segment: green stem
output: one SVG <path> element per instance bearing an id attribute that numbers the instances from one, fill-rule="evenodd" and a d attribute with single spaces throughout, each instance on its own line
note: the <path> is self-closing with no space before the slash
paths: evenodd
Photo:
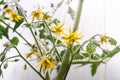
<path id="1" fill-rule="evenodd" d="M 92 63 L 96 63 L 103 62 L 103 63 L 105 62 L 101 59 L 102 60 L 75 60 L 71 63 L 74 64 L 79 64 L 86 63 L 84 64 Z"/>
<path id="2" fill-rule="evenodd" d="M 43 80 L 47 80 L 42 76 L 43 75 L 39 73 L 28 61 L 22 56 L 20 52 L 17 48 L 17 47 L 14 46 L 14 47 L 17 51 L 20 57 L 32 68 Z"/>
<path id="3" fill-rule="evenodd" d="M 10 57 L 7 58 L 3 61 L 2 62 L 0 65 L 1 68 L 2 65 L 6 60 L 18 57 L 21 57 L 18 55 Z"/>
<path id="4" fill-rule="evenodd" d="M 69 67 L 68 67 L 67 71 L 63 80 L 65 80 L 68 74 L 70 68 L 72 64 L 72 62 L 74 58 L 75 54 L 74 56 L 73 52 L 71 48 L 70 50 L 72 54 L 72 57 L 70 61 Z"/>
<path id="5" fill-rule="evenodd" d="M 69 69 L 71 60 L 70 61 L 71 57 L 70 48 L 68 48 L 64 56 L 63 61 L 57 76 L 54 80 L 64 80 L 64 78 L 65 78 L 67 73 Z"/>
<path id="6" fill-rule="evenodd" d="M 33 46 L 20 34 L 20 33 L 15 30 L 14 32 L 15 32 L 26 42 L 29 46 Z M 0 19 L 0 21 L 6 25 L 8 27 L 13 30 L 13 28 L 5 22 L 4 21 Z"/>
<path id="7" fill-rule="evenodd" d="M 36 38 L 31 28 L 29 28 L 33 36 L 38 48 L 40 52 L 41 56 L 43 56 L 43 54 L 40 48 L 40 46 L 37 39 Z"/>
<path id="8" fill-rule="evenodd" d="M 82 10 L 83 0 L 78 0 L 78 6 L 77 10 L 76 17 L 74 22 L 73 31 L 76 31 L 78 28 L 80 20 Z"/>
<path id="9" fill-rule="evenodd" d="M 53 40 L 51 31 L 47 23 L 44 21 L 45 24 L 49 31 L 51 39 L 53 44 L 58 57 L 61 62 L 62 62 L 62 60 L 61 56 L 60 56 L 55 44 L 54 40 Z"/>

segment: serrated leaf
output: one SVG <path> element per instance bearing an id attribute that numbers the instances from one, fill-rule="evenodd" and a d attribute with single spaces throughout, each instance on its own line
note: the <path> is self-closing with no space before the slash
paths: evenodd
<path id="1" fill-rule="evenodd" d="M 78 53 L 74 56 L 74 60 L 83 59 L 86 57 L 81 55 L 81 54 Z"/>
<path id="2" fill-rule="evenodd" d="M 111 38 L 109 38 L 109 43 L 112 45 L 116 46 L 117 45 L 117 41 L 115 39 Z"/>
<path id="3" fill-rule="evenodd" d="M 76 50 L 77 48 L 78 50 L 79 45 L 75 45 L 75 47 L 74 45 L 72 49 L 74 53 Z"/>
<path id="4" fill-rule="evenodd" d="M 40 34 L 39 35 L 40 38 L 44 38 L 45 36 L 44 32 L 46 31 L 43 30 L 39 30 Z"/>
<path id="5" fill-rule="evenodd" d="M 37 24 L 37 28 L 45 27 L 44 23 L 42 23 L 38 25 Z"/>
<path id="6" fill-rule="evenodd" d="M 19 41 L 20 40 L 16 37 L 14 37 L 9 41 L 13 44 L 16 45 L 18 45 Z"/>
<path id="7" fill-rule="evenodd" d="M 107 57 L 111 57 L 110 58 L 117 54 L 119 51 L 120 53 L 120 45 L 116 47 L 114 49 L 108 53 Z"/>
<path id="8" fill-rule="evenodd" d="M 86 57 L 86 58 L 89 57 L 89 53 L 83 53 L 82 55 Z"/>
<path id="9" fill-rule="evenodd" d="M 90 54 L 94 52 L 95 52 L 96 48 L 96 46 L 92 43 L 88 43 L 87 48 L 86 46 L 86 51 Z"/>
<path id="10" fill-rule="evenodd" d="M 92 76 L 94 76 L 96 72 L 98 67 L 100 64 L 101 63 L 95 63 L 91 65 L 91 72 Z"/>

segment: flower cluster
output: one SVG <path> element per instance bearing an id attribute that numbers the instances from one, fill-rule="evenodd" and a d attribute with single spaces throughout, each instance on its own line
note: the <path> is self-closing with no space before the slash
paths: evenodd
<path id="1" fill-rule="evenodd" d="M 22 20 L 23 17 L 17 13 L 13 11 L 8 7 L 4 9 L 4 12 L 9 15 L 9 19 L 13 21 L 17 21 L 17 22 L 21 20 Z"/>

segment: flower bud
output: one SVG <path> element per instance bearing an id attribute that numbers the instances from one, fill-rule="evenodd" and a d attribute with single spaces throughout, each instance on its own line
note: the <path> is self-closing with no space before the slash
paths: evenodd
<path id="1" fill-rule="evenodd" d="M 103 53 L 108 54 L 109 51 L 105 49 L 103 49 Z"/>
<path id="2" fill-rule="evenodd" d="M 1 63 L 5 58 L 5 56 L 2 52 L 0 55 L 0 59 Z"/>
<path id="3" fill-rule="evenodd" d="M 16 62 L 20 60 L 18 59 L 13 60 Z"/>
<path id="4" fill-rule="evenodd" d="M 8 42 L 6 42 L 2 45 L 5 47 L 11 46 L 10 45 L 10 43 Z"/>
<path id="5" fill-rule="evenodd" d="M 100 45 L 98 41 L 93 41 L 93 44 L 97 46 L 101 46 Z"/>
<path id="6" fill-rule="evenodd" d="M 30 27 L 31 24 L 30 23 L 26 23 L 25 25 L 26 27 Z"/>
<path id="7" fill-rule="evenodd" d="M 6 5 L 5 4 L 4 9 L 8 7 L 8 5 Z"/>
<path id="8" fill-rule="evenodd" d="M 25 64 L 23 67 L 24 71 L 25 70 L 27 69 L 27 65 Z"/>

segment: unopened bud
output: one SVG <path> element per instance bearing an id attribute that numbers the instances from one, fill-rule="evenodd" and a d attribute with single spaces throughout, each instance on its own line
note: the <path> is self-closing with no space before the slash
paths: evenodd
<path id="1" fill-rule="evenodd" d="M 103 49 L 103 53 L 108 54 L 109 51 L 105 49 Z"/>
<path id="2" fill-rule="evenodd" d="M 5 4 L 4 9 L 8 7 L 8 5 L 6 5 Z"/>
<path id="3" fill-rule="evenodd" d="M 0 56 L 0 61 L 2 62 L 5 58 L 5 56 L 2 52 Z"/>
<path id="4" fill-rule="evenodd" d="M 13 60 L 16 62 L 20 60 L 18 59 Z"/>
<path id="5" fill-rule="evenodd" d="M 5 47 L 11 46 L 10 45 L 10 43 L 8 42 L 6 42 L 2 45 Z"/>
<path id="6" fill-rule="evenodd" d="M 23 67 L 24 71 L 25 70 L 27 69 L 27 65 L 25 64 Z"/>
<path id="7" fill-rule="evenodd" d="M 31 24 L 30 23 L 26 23 L 25 25 L 26 27 L 30 27 Z"/>
<path id="8" fill-rule="evenodd" d="M 93 44 L 97 46 L 101 46 L 100 45 L 98 41 L 93 41 Z"/>

